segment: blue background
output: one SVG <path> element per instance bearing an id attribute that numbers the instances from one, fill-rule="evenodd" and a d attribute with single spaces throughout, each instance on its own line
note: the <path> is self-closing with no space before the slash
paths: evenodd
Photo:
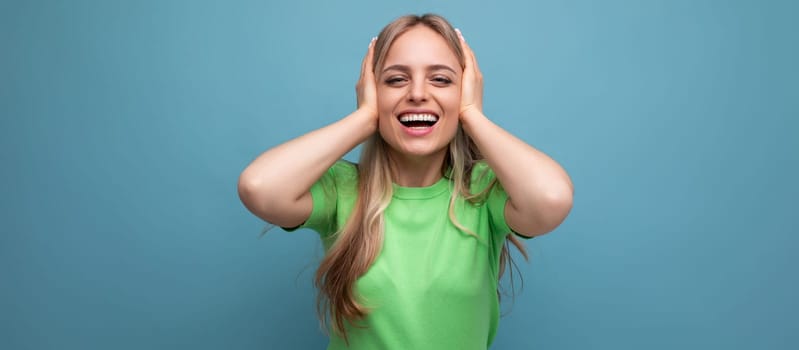
<path id="1" fill-rule="evenodd" d="M 476 52 L 485 78 L 485 113 L 497 123 L 556 159 L 570 172 L 576 186 L 575 207 L 566 222 L 552 234 L 528 241 L 532 261 L 519 264 L 525 285 L 513 304 L 507 303 L 494 349 L 792 349 L 799 347 L 798 201 L 799 195 L 799 30 L 796 1 L 579 1 L 479 2 L 442 0 L 381 2 L 157 1 L 4 1 L 0 2 L 0 304 L 0 349 L 255 349 L 324 348 L 326 341 L 315 320 L 312 275 L 323 251 L 310 230 L 287 234 L 276 228 L 258 240 L 263 223 L 244 209 L 235 193 L 238 174 L 259 152 L 349 114 L 355 106 L 354 86 L 369 39 L 392 19 L 406 13 L 440 12 L 460 28 Z"/>

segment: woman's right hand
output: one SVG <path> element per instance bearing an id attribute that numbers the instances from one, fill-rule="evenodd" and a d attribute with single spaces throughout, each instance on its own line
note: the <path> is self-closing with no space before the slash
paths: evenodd
<path id="1" fill-rule="evenodd" d="M 376 124 L 378 114 L 377 109 L 377 103 L 376 82 L 373 70 L 373 63 L 374 49 L 376 38 L 372 38 L 367 53 L 362 62 L 361 72 L 359 80 L 356 85 L 357 105 L 359 110 L 363 111 L 374 118 Z"/>
<path id="2" fill-rule="evenodd" d="M 313 201 L 309 190 L 331 166 L 358 145 L 374 134 L 378 124 L 376 81 L 372 69 L 373 56 L 375 40 L 373 38 L 362 64 L 361 76 L 356 86 L 358 109 L 354 112 L 336 122 L 298 137 L 266 151 L 254 160 L 242 173 L 239 180 L 239 196 L 246 207 L 257 216 L 270 223 L 284 227 L 296 227 L 308 219 L 313 209 Z"/>

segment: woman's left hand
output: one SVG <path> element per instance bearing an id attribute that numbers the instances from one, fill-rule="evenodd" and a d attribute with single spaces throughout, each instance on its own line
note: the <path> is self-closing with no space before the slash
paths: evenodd
<path id="1" fill-rule="evenodd" d="M 479 69 L 474 53 L 466 42 L 461 32 L 457 30 L 464 53 L 465 61 L 465 65 L 462 78 L 460 115 L 461 121 L 467 114 L 476 112 L 482 114 L 483 80 L 483 76 Z"/>

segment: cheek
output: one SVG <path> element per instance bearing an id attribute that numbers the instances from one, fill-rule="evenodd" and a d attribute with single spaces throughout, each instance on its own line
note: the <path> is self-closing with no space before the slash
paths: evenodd
<path id="1" fill-rule="evenodd" d="M 456 98 L 453 98 L 451 106 L 457 112 L 459 112 L 460 109 L 461 99 L 459 94 Z"/>
<path id="2" fill-rule="evenodd" d="M 378 123 L 378 129 L 382 131 L 386 130 L 390 125 L 391 118 L 394 118 L 393 113 L 396 107 L 396 99 L 393 95 L 390 90 L 377 88 L 377 96 L 376 103 L 377 101 Z"/>
<path id="3" fill-rule="evenodd" d="M 459 89 L 453 89 L 453 91 L 448 91 L 447 94 L 442 95 L 439 102 L 444 112 L 448 117 L 445 121 L 446 123 L 445 129 L 448 137 L 454 137 L 456 131 L 460 121 L 459 114 L 460 110 L 461 96 Z"/>
<path id="4" fill-rule="evenodd" d="M 446 94 L 442 96 L 441 100 L 442 107 L 449 112 L 458 112 L 460 107 L 461 99 L 461 95 L 459 89 L 453 89 Z"/>
<path id="5" fill-rule="evenodd" d="M 389 89 L 381 88 L 377 87 L 377 94 L 376 99 L 378 111 L 381 116 L 386 113 L 391 113 L 395 107 L 398 101 L 396 96 L 396 92 Z"/>

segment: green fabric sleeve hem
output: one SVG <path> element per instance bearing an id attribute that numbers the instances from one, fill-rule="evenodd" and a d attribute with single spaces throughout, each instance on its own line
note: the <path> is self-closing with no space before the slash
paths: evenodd
<path id="1" fill-rule="evenodd" d="M 535 238 L 535 236 L 526 236 L 511 230 L 512 233 L 517 237 L 524 240 L 529 240 Z"/>
<path id="2" fill-rule="evenodd" d="M 313 184 L 309 191 L 312 199 L 312 210 L 307 219 L 301 225 L 294 227 L 280 227 L 287 232 L 293 232 L 302 228 L 309 228 L 321 234 L 326 234 L 326 223 L 329 224 L 325 217 L 325 211 L 329 204 L 326 191 L 323 184 L 331 180 L 325 177 L 329 175 L 326 173 L 320 180 Z"/>
<path id="3" fill-rule="evenodd" d="M 287 232 L 293 232 L 301 228 L 305 225 L 305 221 L 304 223 L 298 226 L 292 227 L 286 227 L 280 226 L 281 229 Z"/>

